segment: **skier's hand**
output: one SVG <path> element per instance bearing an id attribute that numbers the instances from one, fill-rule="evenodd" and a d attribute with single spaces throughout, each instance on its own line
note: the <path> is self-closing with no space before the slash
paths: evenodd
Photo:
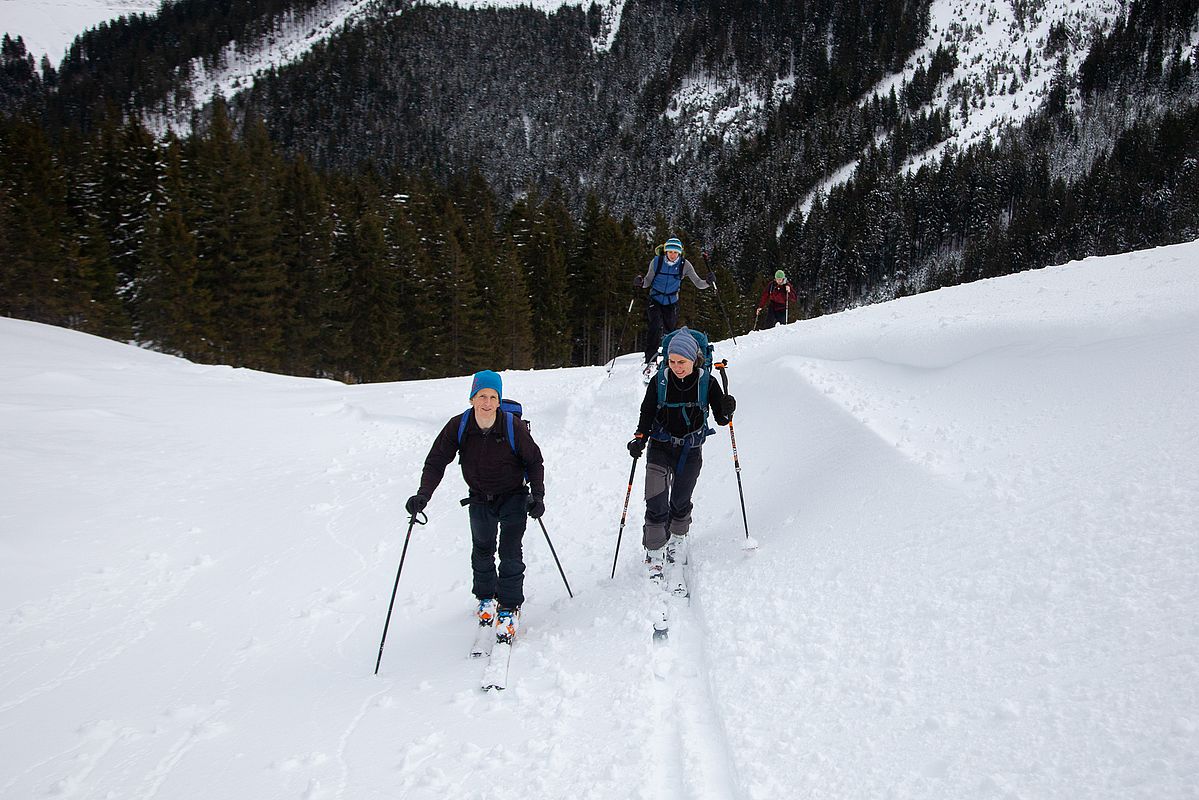
<path id="1" fill-rule="evenodd" d="M 736 402 L 734 396 L 726 394 L 724 400 L 722 408 L 722 415 L 726 420 L 731 421 L 736 407 Z"/>
<path id="2" fill-rule="evenodd" d="M 755 310 L 755 317 L 759 316 L 762 310 L 761 306 Z"/>
<path id="3" fill-rule="evenodd" d="M 529 517 L 536 520 L 541 518 L 545 511 L 545 505 L 542 496 L 537 494 L 530 494 L 526 501 L 527 512 Z"/>
<path id="4" fill-rule="evenodd" d="M 639 458 L 642 454 L 646 446 L 647 442 L 645 435 L 641 433 L 637 433 L 632 440 L 628 441 L 627 448 L 631 456 L 635 459 Z"/>
<path id="5" fill-rule="evenodd" d="M 709 284 L 714 285 L 716 278 L 714 271 L 709 271 L 708 275 L 706 276 L 706 280 Z"/>
<path id="6" fill-rule="evenodd" d="M 414 516 L 424 510 L 430 499 L 419 493 L 409 497 L 405 505 L 405 509 L 410 516 Z"/>
<path id="7" fill-rule="evenodd" d="M 633 278 L 633 287 L 637 289 L 643 288 L 643 278 L 639 275 L 635 275 Z"/>

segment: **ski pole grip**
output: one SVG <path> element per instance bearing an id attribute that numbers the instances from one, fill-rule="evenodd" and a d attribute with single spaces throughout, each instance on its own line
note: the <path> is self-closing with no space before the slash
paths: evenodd
<path id="1" fill-rule="evenodd" d="M 728 363 L 727 359 L 723 359 L 719 362 L 715 362 L 713 365 L 720 373 L 723 388 L 727 394 L 728 383 L 726 370 Z"/>

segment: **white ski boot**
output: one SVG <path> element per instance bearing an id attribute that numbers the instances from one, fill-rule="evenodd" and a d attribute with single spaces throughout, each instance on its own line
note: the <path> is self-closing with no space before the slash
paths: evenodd
<path id="1" fill-rule="evenodd" d="M 646 550 L 645 563 L 648 575 L 651 580 L 661 585 L 664 578 L 665 560 L 665 548 L 660 548 L 655 550 Z"/>

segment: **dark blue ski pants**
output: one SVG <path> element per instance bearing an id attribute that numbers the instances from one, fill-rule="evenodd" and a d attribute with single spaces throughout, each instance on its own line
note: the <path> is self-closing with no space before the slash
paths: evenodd
<path id="1" fill-rule="evenodd" d="M 518 491 L 511 494 L 489 497 L 472 494 L 469 500 L 469 514 L 472 538 L 471 562 L 473 574 L 473 592 L 478 599 L 495 598 L 501 606 L 518 607 L 524 602 L 523 587 L 525 568 L 523 560 L 522 542 L 527 523 L 526 491 Z M 498 571 L 496 561 L 497 548 L 499 558 Z"/>
<path id="2" fill-rule="evenodd" d="M 647 314 L 648 329 L 644 363 L 648 363 L 653 359 L 661 344 L 661 340 L 664 335 L 676 329 L 679 311 L 678 303 L 666 305 L 657 302 L 652 299 L 648 301 Z"/>

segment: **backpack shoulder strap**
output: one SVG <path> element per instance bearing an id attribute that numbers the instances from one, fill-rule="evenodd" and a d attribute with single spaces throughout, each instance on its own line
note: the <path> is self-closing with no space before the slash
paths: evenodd
<path id="1" fill-rule="evenodd" d="M 507 435 L 513 453 L 524 467 L 524 462 L 518 450 L 514 432 L 516 416 L 513 412 L 504 411 Z M 528 470 L 526 466 L 523 471 L 524 484 L 529 484 Z"/>
<path id="2" fill-rule="evenodd" d="M 519 454 L 515 440 L 514 429 L 514 423 L 515 415 L 511 412 L 505 411 L 504 413 L 506 424 L 508 440 L 513 453 L 519 457 Z"/>
<path id="3" fill-rule="evenodd" d="M 471 414 L 474 409 L 467 409 L 462 415 L 459 424 L 457 438 L 458 444 L 461 445 L 468 422 L 470 413 Z"/>
<path id="4" fill-rule="evenodd" d="M 711 377 L 711 373 L 710 369 L 706 363 L 702 373 L 700 382 L 697 388 L 697 398 L 700 410 L 703 417 L 705 426 L 707 425 L 709 388 Z"/>

